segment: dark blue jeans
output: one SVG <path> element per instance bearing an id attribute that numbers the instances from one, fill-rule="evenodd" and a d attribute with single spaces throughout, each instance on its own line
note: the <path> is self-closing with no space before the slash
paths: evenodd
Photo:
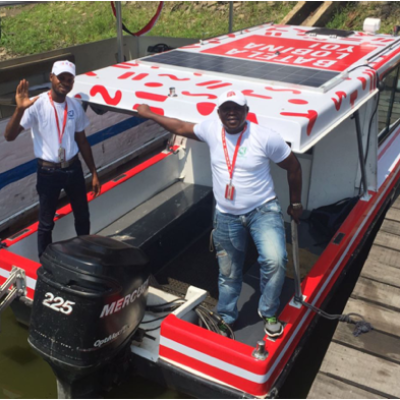
<path id="1" fill-rule="evenodd" d="M 38 163 L 37 178 L 37 191 L 39 195 L 39 216 L 38 239 L 38 251 L 40 257 L 50 243 L 52 243 L 52 231 L 54 227 L 54 219 L 61 190 L 64 189 L 70 201 L 74 216 L 75 222 L 75 228 L 77 235 L 86 235 L 90 233 L 90 228 L 89 211 L 87 199 L 85 182 L 80 161 L 78 158 L 72 165 L 65 169 L 40 166 Z"/>
<path id="2" fill-rule="evenodd" d="M 242 286 L 243 268 L 249 235 L 253 238 L 259 254 L 258 261 L 260 268 L 260 287 L 261 295 L 258 306 L 259 313 L 264 317 L 272 317 L 276 314 L 280 304 L 279 298 L 282 290 L 286 271 L 287 257 L 284 222 L 281 208 L 279 203 L 277 199 L 268 202 L 248 213 L 243 215 L 236 215 L 221 213 L 217 209 L 215 213 L 213 239 L 219 266 L 219 298 L 217 310 L 226 323 L 231 324 L 238 318 L 237 302 L 239 298 Z"/>

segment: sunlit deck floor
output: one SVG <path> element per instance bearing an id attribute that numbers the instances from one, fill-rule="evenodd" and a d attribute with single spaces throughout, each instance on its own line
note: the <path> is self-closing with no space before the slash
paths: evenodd
<path id="1" fill-rule="evenodd" d="M 210 308 L 215 308 L 218 297 L 218 288 L 217 284 L 218 274 L 218 264 L 214 253 L 209 252 L 209 235 L 205 234 L 182 254 L 154 276 L 163 289 L 178 295 L 185 295 L 188 285 L 194 285 L 210 292 L 205 305 Z M 246 260 L 244 278 L 242 290 L 238 305 L 239 311 L 239 317 L 234 326 L 235 340 L 254 346 L 258 340 L 263 337 L 263 324 L 257 313 L 260 294 L 259 285 L 259 266 L 257 262 L 257 251 L 251 242 Z M 312 257 L 308 254 L 306 258 L 300 257 L 300 264 L 309 263 L 311 258 L 314 263 L 325 247 L 315 241 L 309 233 L 309 227 L 307 223 L 302 223 L 299 228 L 299 242 L 301 248 L 308 253 L 313 252 Z M 280 298 L 281 302 L 279 313 L 293 296 L 294 292 L 294 280 L 287 276 L 285 280 L 283 290 Z M 286 224 L 286 237 L 290 244 L 290 224 Z M 291 262 L 289 262 L 287 274 L 292 276 Z M 304 267 L 310 269 L 312 265 Z M 288 253 L 289 259 L 292 253 Z"/>

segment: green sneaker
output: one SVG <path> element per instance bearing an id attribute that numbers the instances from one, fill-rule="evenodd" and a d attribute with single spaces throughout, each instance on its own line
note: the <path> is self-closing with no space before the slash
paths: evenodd
<path id="1" fill-rule="evenodd" d="M 224 322 L 219 322 L 217 326 L 218 326 L 219 332 L 222 336 L 230 338 L 233 338 L 232 326 Z"/>
<path id="2" fill-rule="evenodd" d="M 259 313 L 260 317 L 265 321 L 264 330 L 266 334 L 270 337 L 276 337 L 280 336 L 283 332 L 283 327 L 282 323 L 278 320 L 276 316 L 268 317 L 264 317 Z"/>

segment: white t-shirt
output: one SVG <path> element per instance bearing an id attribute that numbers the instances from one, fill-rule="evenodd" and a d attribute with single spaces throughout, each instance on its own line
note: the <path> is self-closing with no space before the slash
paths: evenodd
<path id="1" fill-rule="evenodd" d="M 270 172 L 269 160 L 279 164 L 291 154 L 291 149 L 276 131 L 247 121 L 247 128 L 242 137 L 241 144 L 239 149 L 233 174 L 232 185 L 236 188 L 233 200 L 225 199 L 225 191 L 230 179 L 222 142 L 222 121 L 217 120 L 207 120 L 195 125 L 194 132 L 199 139 L 207 143 L 210 149 L 213 189 L 217 208 L 220 212 L 238 215 L 245 214 L 275 197 L 274 185 Z M 240 133 L 236 134 L 225 133 L 226 141 L 230 161 L 232 165 L 234 152 Z"/>
<path id="2" fill-rule="evenodd" d="M 20 124 L 24 129 L 31 129 L 35 157 L 47 161 L 57 163 L 59 162 L 58 155 L 58 151 L 60 146 L 56 119 L 54 109 L 50 102 L 47 92 L 41 94 L 36 102 L 30 107 L 26 109 L 22 118 Z M 82 132 L 90 123 L 80 103 L 75 99 L 67 97 L 68 108 L 67 121 L 62 139 L 62 146 L 65 150 L 66 160 L 69 160 L 77 154 L 79 149 L 75 140 L 75 132 Z M 55 109 L 57 110 L 60 130 L 62 132 L 64 117 L 65 102 L 61 103 L 54 102 Z"/>

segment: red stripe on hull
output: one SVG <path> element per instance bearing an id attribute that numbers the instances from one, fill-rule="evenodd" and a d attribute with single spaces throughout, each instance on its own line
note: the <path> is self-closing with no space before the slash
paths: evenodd
<path id="1" fill-rule="evenodd" d="M 249 359 L 248 345 L 244 349 L 242 344 L 214 334 L 210 338 L 210 332 L 206 331 L 198 332 L 201 328 L 172 316 L 168 316 L 162 324 L 161 329 L 162 336 L 209 356 L 258 374 L 270 373 L 269 379 L 263 386 L 263 393 L 267 393 L 272 387 L 284 367 L 291 357 L 300 340 L 315 315 L 304 307 L 298 309 L 287 304 L 279 318 L 286 323 L 284 334 L 274 342 L 266 341 L 266 349 L 269 355 L 266 361 L 256 369 Z M 341 227 L 338 232 L 344 233 L 345 237 L 339 245 L 330 243 L 308 275 L 302 282 L 302 292 L 307 297 L 306 301 L 320 307 L 328 294 L 376 218 L 380 210 L 400 177 L 400 161 L 377 193 L 372 193 L 372 197 L 369 202 L 359 201 Z M 159 354 L 172 361 L 197 370 L 258 397 L 260 394 L 249 390 L 249 386 L 238 379 L 232 381 L 230 376 L 226 376 L 220 373 L 214 373 L 211 365 L 195 367 L 196 363 L 192 358 L 178 352 L 162 349 Z"/>
<path id="2" fill-rule="evenodd" d="M 255 396 L 264 397 L 267 393 L 264 388 L 265 384 L 255 383 L 236 375 L 231 374 L 223 370 L 202 362 L 166 347 L 160 345 L 160 357 L 164 358 L 166 361 L 170 360 L 189 367 L 204 374 L 212 377 L 233 387 Z"/>
<path id="3" fill-rule="evenodd" d="M 19 255 L 13 253 L 5 249 L 0 249 L 0 268 L 10 272 L 13 266 L 23 269 L 25 272 L 26 276 L 31 278 L 35 280 L 37 279 L 37 275 L 36 271 L 41 265 L 41 264 Z"/>
<path id="4" fill-rule="evenodd" d="M 174 315 L 170 314 L 163 322 L 161 326 L 161 336 L 179 343 L 212 357 L 213 357 L 237 367 L 241 368 L 256 374 L 264 374 L 265 370 L 266 362 L 257 360 L 251 356 L 253 348 L 245 344 L 222 336 L 190 323 L 179 319 Z"/>

